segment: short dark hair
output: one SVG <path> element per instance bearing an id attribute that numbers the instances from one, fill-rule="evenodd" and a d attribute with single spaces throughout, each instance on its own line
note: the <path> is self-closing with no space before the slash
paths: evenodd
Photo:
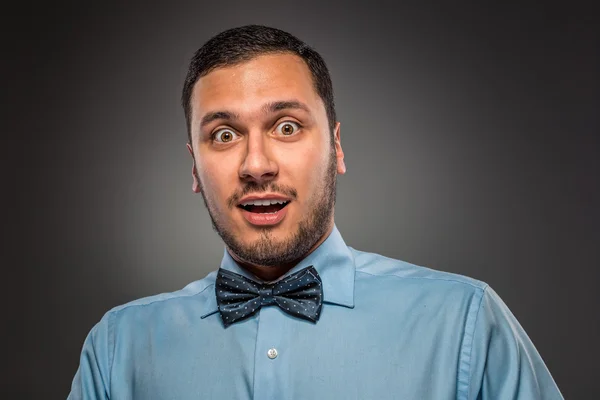
<path id="1" fill-rule="evenodd" d="M 332 136 L 336 121 L 332 81 L 327 67 L 322 57 L 312 48 L 296 37 L 280 29 L 259 25 L 246 25 L 221 32 L 206 42 L 192 57 L 182 92 L 182 101 L 187 125 L 188 139 L 191 144 L 191 107 L 190 100 L 194 86 L 199 78 L 220 67 L 230 66 L 244 62 L 261 55 L 273 53 L 292 53 L 302 58 L 306 63 L 311 73 L 315 90 L 324 103 Z"/>

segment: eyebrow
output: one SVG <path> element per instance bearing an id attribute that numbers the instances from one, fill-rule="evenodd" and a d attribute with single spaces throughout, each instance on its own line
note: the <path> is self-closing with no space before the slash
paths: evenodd
<path id="1" fill-rule="evenodd" d="M 286 101 L 276 101 L 267 103 L 261 107 L 261 111 L 266 114 L 273 113 L 283 110 L 290 109 L 299 109 L 310 113 L 309 107 L 305 104 L 296 100 L 290 100 Z M 201 118 L 200 128 L 202 128 L 216 120 L 228 120 L 228 121 L 241 119 L 239 115 L 230 111 L 215 111 L 213 112 L 209 112 Z"/>
<path id="2" fill-rule="evenodd" d="M 291 100 L 287 101 L 278 101 L 272 102 L 265 104 L 262 108 L 263 113 L 272 113 L 283 110 L 290 109 L 300 109 L 310 113 L 310 111 L 307 105 L 299 101 L 295 100 Z"/>
<path id="3" fill-rule="evenodd" d="M 203 116 L 200 125 L 201 129 L 202 128 L 214 121 L 219 119 L 226 120 L 236 120 L 240 118 L 237 114 L 227 111 L 216 111 L 214 112 L 209 112 Z"/>

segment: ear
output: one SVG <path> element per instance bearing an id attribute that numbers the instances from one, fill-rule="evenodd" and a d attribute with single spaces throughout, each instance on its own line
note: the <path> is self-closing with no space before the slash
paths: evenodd
<path id="1" fill-rule="evenodd" d="M 192 173 L 193 178 L 193 182 L 192 189 L 194 193 L 199 193 L 201 192 L 201 188 L 200 181 L 198 177 L 193 150 L 191 145 L 192 144 L 188 143 L 186 145 L 189 153 L 191 156 L 193 160 Z"/>
<path id="2" fill-rule="evenodd" d="M 334 142 L 336 154 L 337 164 L 337 173 L 341 175 L 346 173 L 346 168 L 344 160 L 344 155 L 341 144 L 340 131 L 340 122 L 337 122 L 335 127 L 334 134 Z"/>

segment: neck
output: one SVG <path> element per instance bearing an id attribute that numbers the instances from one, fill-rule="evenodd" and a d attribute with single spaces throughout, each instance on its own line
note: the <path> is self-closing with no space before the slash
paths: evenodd
<path id="1" fill-rule="evenodd" d="M 242 268 L 263 281 L 269 282 L 277 280 L 298 264 L 301 260 L 305 258 L 321 245 L 331 233 L 334 225 L 332 221 L 328 229 L 311 248 L 304 256 L 296 260 L 276 266 L 266 266 L 249 263 L 241 259 L 236 255 L 227 247 L 227 251 L 231 256 Z"/>

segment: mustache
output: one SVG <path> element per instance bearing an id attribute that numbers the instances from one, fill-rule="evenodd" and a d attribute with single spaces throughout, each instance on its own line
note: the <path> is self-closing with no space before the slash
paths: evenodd
<path id="1" fill-rule="evenodd" d="M 228 207 L 231 209 L 237 205 L 242 197 L 251 193 L 263 193 L 267 192 L 280 194 L 290 198 L 293 200 L 297 200 L 297 191 L 293 187 L 285 185 L 278 184 L 274 182 L 265 182 L 263 183 L 249 182 L 242 188 L 236 191 L 228 198 L 227 203 Z"/>

